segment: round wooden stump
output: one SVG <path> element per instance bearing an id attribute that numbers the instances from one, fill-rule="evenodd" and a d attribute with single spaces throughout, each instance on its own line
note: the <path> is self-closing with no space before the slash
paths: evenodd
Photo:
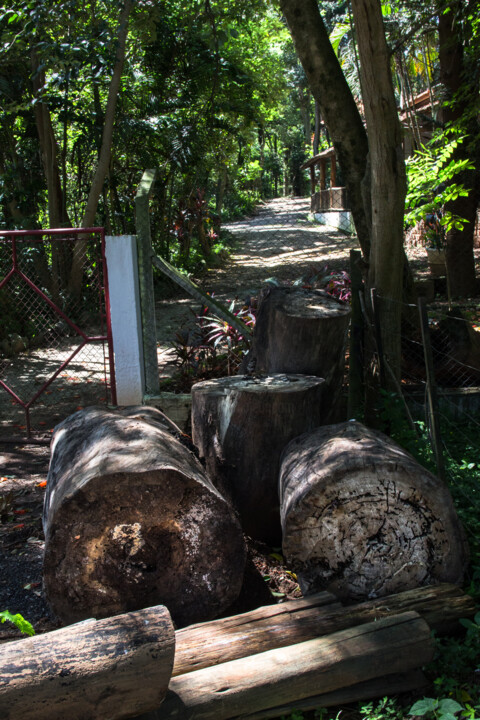
<path id="1" fill-rule="evenodd" d="M 405 451 L 383 434 L 370 430 L 355 421 L 320 428 L 293 440 L 286 449 L 281 465 L 280 488 L 284 554 L 299 578 L 300 586 L 305 595 L 325 588 L 343 599 L 356 600 L 381 596 L 424 585 L 446 582 L 461 583 L 467 562 L 468 552 L 463 532 L 446 485 L 422 467 Z"/>
<path id="2" fill-rule="evenodd" d="M 283 373 L 302 374 L 321 377 L 326 381 L 324 400 L 324 423 L 342 418 L 341 399 L 346 350 L 351 311 L 349 305 L 336 299 L 324 291 L 297 287 L 285 288 L 266 288 L 260 303 L 253 338 L 252 349 L 248 356 L 249 364 L 254 365 L 256 373 Z"/>
<path id="3" fill-rule="evenodd" d="M 228 495 L 239 512 L 243 528 L 251 537 L 271 543 L 281 542 L 278 488 L 278 477 L 281 453 L 290 440 L 299 434 L 320 425 L 324 419 L 323 395 L 325 384 L 323 378 L 277 374 L 257 377 L 227 377 L 195 384 L 192 389 L 192 420 L 193 440 L 206 462 L 207 471 L 213 482 L 224 494 Z"/>
<path id="4" fill-rule="evenodd" d="M 54 430 L 44 509 L 45 550 L 44 561 L 44 584 L 47 597 L 55 613 L 67 624 L 89 617 L 103 617 L 162 603 L 168 607 L 175 622 L 180 625 L 214 618 L 235 601 L 241 588 L 245 558 L 243 534 L 234 511 L 208 479 L 196 458 L 162 427 L 161 413 L 150 408 L 114 413 L 102 408 L 88 408 L 69 417 Z"/>

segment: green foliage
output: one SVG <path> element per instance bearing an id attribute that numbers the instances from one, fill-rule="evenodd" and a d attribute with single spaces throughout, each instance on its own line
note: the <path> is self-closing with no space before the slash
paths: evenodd
<path id="1" fill-rule="evenodd" d="M 22 615 L 18 613 L 14 615 L 7 611 L 0 611 L 0 621 L 3 623 L 7 621 L 12 623 L 23 633 L 32 637 L 35 633 L 33 626 L 29 622 L 24 619 Z"/>
<path id="2" fill-rule="evenodd" d="M 360 713 L 362 720 L 402 720 L 404 713 L 402 708 L 395 698 L 384 697 L 378 701 L 369 702 L 360 706 Z"/>
<path id="3" fill-rule="evenodd" d="M 461 705 L 453 699 L 447 698 L 440 699 L 434 698 L 429 698 L 425 697 L 414 704 L 410 710 L 410 714 L 413 715 L 428 718 L 434 718 L 437 720 L 455 720 L 455 716 L 463 709 Z"/>
<path id="4" fill-rule="evenodd" d="M 459 145 L 465 141 L 465 137 L 461 136 L 456 131 L 447 131 L 436 134 L 429 144 L 418 151 L 407 162 L 408 192 L 406 200 L 406 207 L 408 211 L 405 216 L 406 224 L 414 224 L 425 218 L 426 214 L 433 214 L 450 202 L 460 197 L 468 197 L 469 191 L 460 180 L 463 173 L 474 168 L 474 164 L 469 159 L 454 159 L 455 152 Z M 439 218 L 441 227 L 447 232 L 453 227 L 462 230 L 466 221 L 450 212 L 443 212 Z"/>
<path id="5" fill-rule="evenodd" d="M 193 383 L 213 378 L 233 375 L 237 373 L 241 362 L 249 347 L 249 340 L 230 324 L 215 315 L 208 315 L 205 307 L 202 314 L 197 316 L 194 329 L 177 332 L 176 339 L 173 344 L 174 356 L 174 362 L 179 369 L 171 381 L 167 380 L 163 384 L 164 390 L 172 389 L 182 392 L 189 392 Z M 235 311 L 235 301 L 231 301 L 228 310 L 242 320 L 248 326 L 253 327 L 255 323 L 255 315 L 253 309 L 249 306 L 244 305 Z"/>

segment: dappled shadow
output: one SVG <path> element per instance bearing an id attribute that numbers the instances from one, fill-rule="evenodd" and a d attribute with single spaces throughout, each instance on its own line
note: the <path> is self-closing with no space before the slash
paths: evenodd
<path id="1" fill-rule="evenodd" d="M 266 280 L 273 277 L 282 282 L 290 283 L 327 266 L 331 270 L 349 269 L 349 249 L 359 247 L 356 239 L 332 227 L 322 225 L 309 219 L 310 198 L 280 198 L 271 201 L 262 206 L 254 217 L 228 224 L 223 227 L 234 237 L 238 244 L 226 266 L 209 272 L 203 284 L 205 289 L 215 292 L 220 297 L 226 293 L 240 293 L 247 289 L 252 290 L 256 284 L 259 289 Z"/>

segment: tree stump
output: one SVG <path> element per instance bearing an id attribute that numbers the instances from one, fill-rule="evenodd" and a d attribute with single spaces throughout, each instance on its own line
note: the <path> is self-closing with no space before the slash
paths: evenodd
<path id="1" fill-rule="evenodd" d="M 245 558 L 245 544 L 235 512 L 208 479 L 196 458 L 162 427 L 162 414 L 152 408 L 127 408 L 122 415 L 102 408 L 88 408 L 72 415 L 54 429 L 44 509 L 45 552 L 44 559 L 45 592 L 54 612 L 67 624 L 89 617 L 101 617 L 162 603 L 168 607 L 177 626 L 214 618 L 235 600 L 241 588 Z"/>
<path id="2" fill-rule="evenodd" d="M 0 645 L 0 674 L 3 681 L 0 686 L 0 717 L 4 720 L 108 720 L 127 718 L 157 708 L 165 697 L 172 670 L 175 651 L 175 636 L 170 616 L 166 609 L 160 606 L 97 621 L 93 619 L 42 635 Z"/>
<path id="3" fill-rule="evenodd" d="M 298 576 L 304 595 L 325 589 L 346 600 L 373 598 L 415 587 L 443 582 L 461 583 L 468 558 L 466 541 L 446 485 L 416 462 L 409 454 L 385 435 L 370 430 L 355 421 L 321 428 L 293 440 L 285 450 L 281 465 L 280 488 L 284 554 Z"/>
<path id="4" fill-rule="evenodd" d="M 263 377 L 227 377 L 195 384 L 192 388 L 192 435 L 201 457 L 205 458 L 207 471 L 214 484 L 221 492 L 229 497 L 239 512 L 244 531 L 252 537 L 269 543 L 278 544 L 281 538 L 278 487 L 278 477 L 281 453 L 289 441 L 301 433 L 318 426 L 324 419 L 323 393 L 325 384 L 323 378 L 277 374 Z"/>
<path id="5" fill-rule="evenodd" d="M 266 288 L 259 306 L 251 350 L 248 356 L 248 363 L 255 367 L 255 373 L 287 373 L 311 375 L 325 378 L 327 388 L 324 398 L 324 410 L 330 410 L 330 416 L 324 415 L 323 424 L 342 418 L 341 401 L 347 339 L 351 312 L 349 306 L 323 291 L 296 287 L 290 288 Z"/>

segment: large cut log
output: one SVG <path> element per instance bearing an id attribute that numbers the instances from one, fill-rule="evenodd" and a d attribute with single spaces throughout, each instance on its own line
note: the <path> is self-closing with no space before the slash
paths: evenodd
<path id="1" fill-rule="evenodd" d="M 403 673 L 383 676 L 345 688 L 304 699 L 290 702 L 270 709 L 239 716 L 231 720 L 266 720 L 270 718 L 282 718 L 296 711 L 305 712 L 322 708 L 343 706 L 361 701 L 387 697 L 413 691 L 418 691 L 422 688 L 427 688 L 429 683 L 423 672 L 418 669 Z M 148 715 L 143 717 L 148 720 Z"/>
<path id="2" fill-rule="evenodd" d="M 468 559 L 467 544 L 447 486 L 415 461 L 408 453 L 382 433 L 371 431 L 356 421 L 316 429 L 292 441 L 286 449 L 282 460 L 280 484 L 284 555 L 297 574 L 304 595 L 326 589 L 343 599 L 356 600 L 382 596 L 418 586 L 446 582 L 461 584 Z"/>
<path id="3" fill-rule="evenodd" d="M 177 626 L 216 617 L 236 599 L 241 588 L 245 558 L 244 538 L 235 512 L 208 479 L 196 457 L 162 427 L 162 414 L 152 408 L 125 410 L 123 414 L 111 412 L 103 408 L 91 408 L 73 414 L 54 429 L 44 509 L 45 552 L 44 559 L 44 580 L 46 595 L 55 613 L 66 623 L 90 617 L 100 617 L 161 603 L 168 607 Z"/>
<path id="4" fill-rule="evenodd" d="M 323 403 L 324 413 L 323 424 L 342 419 L 346 416 L 342 410 L 342 389 L 348 331 L 351 311 L 349 305 L 336 299 L 323 291 L 297 287 L 279 288 L 264 289 L 258 310 L 251 351 L 248 356 L 248 364 L 255 367 L 255 373 L 285 373 L 313 375 L 325 378 L 327 388 Z"/>
<path id="5" fill-rule="evenodd" d="M 176 649 L 173 676 L 179 675 L 273 649 L 293 645 L 361 624 L 409 611 L 415 611 L 425 619 L 431 629 L 440 636 L 459 629 L 458 619 L 473 617 L 476 611 L 476 603 L 457 586 L 448 583 L 436 586 L 424 587 L 345 607 L 335 602 L 335 596 L 325 592 L 271 606 L 262 607 L 250 612 L 189 626 L 176 632 Z"/>
<path id="6" fill-rule="evenodd" d="M 207 471 L 214 484 L 231 499 L 238 511 L 244 531 L 252 537 L 273 544 L 278 544 L 281 538 L 278 490 L 278 477 L 281 453 L 290 440 L 300 434 L 319 425 L 324 418 L 323 392 L 324 380 L 317 377 L 278 374 L 262 377 L 227 377 L 195 384 L 192 388 L 192 437 L 201 457 L 205 458 Z"/>
<path id="7" fill-rule="evenodd" d="M 389 674 L 403 673 L 419 667 L 433 659 L 433 642 L 428 624 L 415 613 L 405 613 L 338 632 L 323 638 L 317 638 L 288 647 L 268 651 L 175 677 L 171 679 L 166 699 L 160 709 L 141 719 L 147 720 L 221 720 L 256 713 L 316 695 L 332 692 L 380 677 L 388 668 Z"/>
<path id="8" fill-rule="evenodd" d="M 174 629 L 168 611 L 163 607 L 159 606 L 98 621 L 88 620 L 50 633 L 5 644 L 0 647 L 0 717 L 4 720 L 118 720 L 157 708 L 165 697 L 172 670 L 175 647 Z"/>

